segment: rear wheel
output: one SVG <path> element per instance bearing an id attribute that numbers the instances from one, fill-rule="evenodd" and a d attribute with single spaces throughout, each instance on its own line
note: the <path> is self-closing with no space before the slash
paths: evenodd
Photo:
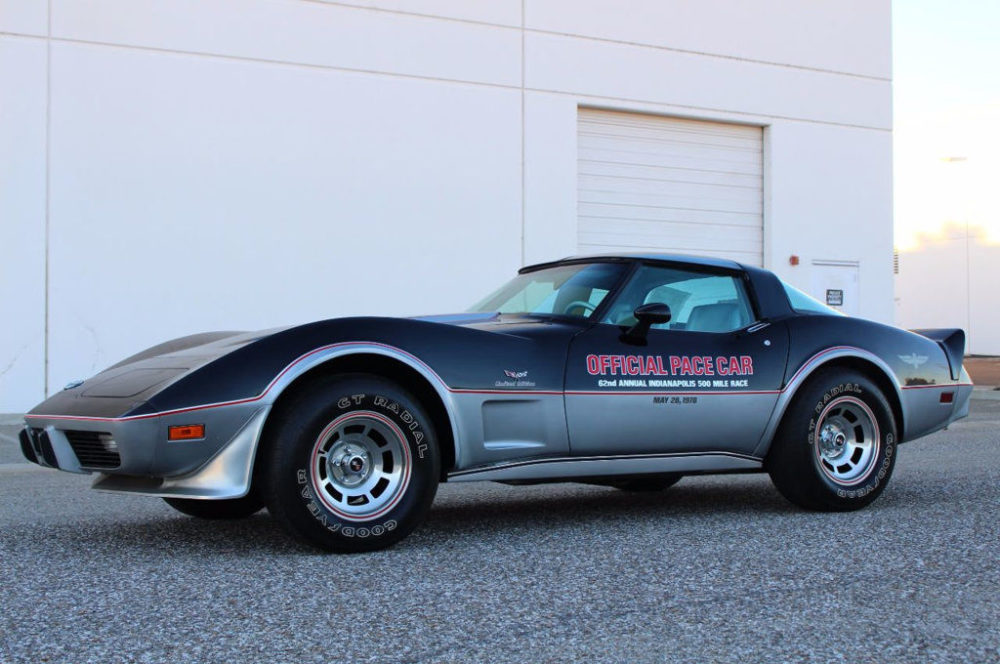
<path id="1" fill-rule="evenodd" d="M 777 489 L 791 502 L 808 509 L 827 511 L 844 511 L 858 509 L 869 504 L 884 490 L 894 467 L 898 434 L 890 406 L 879 388 L 867 377 L 857 372 L 839 369 L 830 369 L 819 372 L 802 387 L 784 416 L 766 461 L 766 467 Z"/>
<path id="2" fill-rule="evenodd" d="M 362 552 L 388 547 L 406 536 L 423 521 L 437 490 L 440 462 L 433 425 L 419 402 L 402 388 L 382 378 L 361 374 L 319 378 L 305 388 L 276 414 L 266 459 L 267 504 L 270 512 L 295 536 L 318 547 L 337 552 Z"/>
<path id="3" fill-rule="evenodd" d="M 264 500 L 253 492 L 244 497 L 233 499 L 213 500 L 178 498 L 163 498 L 166 503 L 175 509 L 190 516 L 206 519 L 237 519 L 249 517 L 264 508 Z"/>

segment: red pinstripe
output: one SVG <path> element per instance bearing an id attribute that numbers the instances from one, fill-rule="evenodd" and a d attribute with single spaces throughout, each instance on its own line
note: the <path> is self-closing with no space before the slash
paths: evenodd
<path id="1" fill-rule="evenodd" d="M 24 418 L 60 420 L 116 422 L 148 419 L 197 411 L 256 402 L 264 398 L 283 377 L 297 365 L 315 354 L 335 348 L 349 346 L 371 346 L 389 349 L 405 356 L 425 369 L 449 392 L 455 394 L 482 394 L 574 396 L 621 395 L 650 396 L 743 395 L 783 394 L 806 369 L 820 357 L 839 350 L 862 350 L 852 346 L 838 346 L 825 349 L 806 360 L 782 390 L 748 391 L 723 391 L 667 392 L 645 391 L 612 392 L 604 391 L 565 391 L 478 389 L 450 388 L 433 369 L 419 358 L 400 348 L 377 342 L 340 342 L 320 347 L 301 355 L 285 367 L 258 396 L 236 400 L 202 405 L 143 415 L 110 418 L 101 417 L 48 415 L 28 414 Z M 902 389 L 954 388 L 973 385 L 970 382 L 936 385 L 901 386 Z"/>

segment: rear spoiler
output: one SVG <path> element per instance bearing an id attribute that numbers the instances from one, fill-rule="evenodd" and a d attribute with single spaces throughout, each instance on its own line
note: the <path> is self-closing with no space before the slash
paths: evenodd
<path id="1" fill-rule="evenodd" d="M 952 380 L 960 380 L 966 340 L 965 332 L 961 329 L 949 328 L 941 328 L 939 329 L 923 329 L 911 330 L 915 333 L 937 342 L 943 348 L 949 362 Z"/>

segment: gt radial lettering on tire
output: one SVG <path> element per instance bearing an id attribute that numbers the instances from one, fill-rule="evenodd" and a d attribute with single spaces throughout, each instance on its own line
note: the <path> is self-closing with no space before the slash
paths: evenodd
<path id="1" fill-rule="evenodd" d="M 389 547 L 421 524 L 436 494 L 440 473 L 440 458 L 434 428 L 419 399 L 385 377 L 363 374 L 319 376 L 299 386 L 288 400 L 280 404 L 270 427 L 264 468 L 268 510 L 294 535 L 315 546 L 338 552 L 363 552 Z"/>
<path id="2" fill-rule="evenodd" d="M 897 426 L 891 407 L 883 392 L 868 376 L 847 368 L 831 367 L 818 370 L 798 391 L 783 418 L 765 461 L 765 467 L 779 492 L 790 501 L 804 508 L 823 511 L 845 511 L 859 509 L 870 503 L 885 489 L 894 467 Z"/>
<path id="3" fill-rule="evenodd" d="M 375 412 L 361 411 L 347 414 L 337 418 L 326 427 L 317 439 L 311 455 L 310 472 L 312 487 L 318 499 L 333 513 L 343 519 L 353 521 L 366 521 L 377 518 L 392 509 L 404 493 L 409 483 L 411 468 L 410 454 L 403 432 L 391 421 Z"/>

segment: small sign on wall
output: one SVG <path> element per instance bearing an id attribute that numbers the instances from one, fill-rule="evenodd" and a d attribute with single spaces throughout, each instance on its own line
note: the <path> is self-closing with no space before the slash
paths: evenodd
<path id="1" fill-rule="evenodd" d="M 810 286 L 810 294 L 819 301 L 823 302 L 849 316 L 856 316 L 860 314 L 859 308 L 860 300 L 859 265 L 858 261 L 836 260 L 814 260 L 811 265 Z"/>

